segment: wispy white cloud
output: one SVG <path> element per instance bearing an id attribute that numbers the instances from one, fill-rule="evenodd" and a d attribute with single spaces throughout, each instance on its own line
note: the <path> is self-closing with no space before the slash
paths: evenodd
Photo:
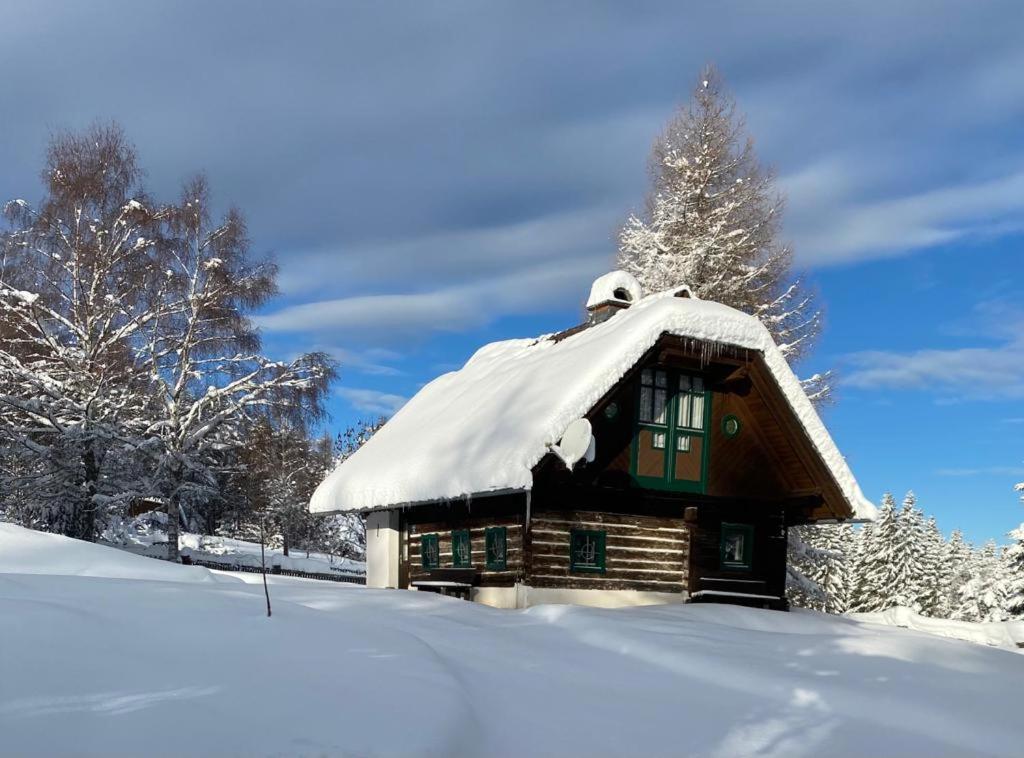
<path id="1" fill-rule="evenodd" d="M 285 295 L 309 297 L 310 293 L 419 287 L 455 286 L 518 273 L 549 263 L 559 264 L 582 258 L 588 259 L 595 271 L 609 265 L 613 256 L 613 239 L 616 226 L 625 217 L 626 208 L 619 205 L 602 205 L 540 214 L 506 223 L 451 229 L 440 232 L 377 239 L 346 246 L 342 252 L 335 247 L 309 251 L 293 251 L 289 256 L 289 264 L 281 271 L 280 284 Z"/>
<path id="2" fill-rule="evenodd" d="M 393 414 L 407 402 L 408 398 L 400 395 L 387 393 L 372 389 L 362 388 L 341 387 L 337 391 L 339 395 L 345 399 L 357 410 L 373 414 L 388 416 Z"/>
<path id="3" fill-rule="evenodd" d="M 948 350 L 923 350 L 907 353 L 868 351 L 852 354 L 844 359 L 853 368 L 844 375 L 844 384 L 862 389 L 925 389 L 936 394 L 954 395 L 959 393 L 972 397 L 1024 397 L 1024 345 L 1010 344 L 999 348 L 968 348 Z"/>
<path id="4" fill-rule="evenodd" d="M 312 348 L 329 354 L 338 361 L 341 372 L 347 374 L 352 371 L 362 374 L 377 376 L 399 376 L 404 372 L 392 364 L 401 360 L 402 355 L 394 351 L 380 348 L 371 348 L 360 351 L 327 345 L 316 345 Z"/>
<path id="5" fill-rule="evenodd" d="M 294 305 L 260 317 L 257 321 L 262 328 L 270 332 L 321 334 L 329 333 L 355 342 L 370 341 L 384 342 L 437 332 L 453 332 L 483 325 L 502 315 L 560 308 L 577 301 L 582 309 L 587 283 L 600 269 L 589 259 L 571 259 L 538 265 L 506 276 L 486 279 L 467 285 L 403 294 L 392 293 L 332 299 Z"/>
<path id="6" fill-rule="evenodd" d="M 990 179 L 944 185 L 877 200 L 859 200 L 851 196 L 853 183 L 864 170 L 856 166 L 829 161 L 809 168 L 783 181 L 790 192 L 790 207 L 801 209 L 789 229 L 802 261 L 809 264 L 832 264 L 892 255 L 902 255 L 957 240 L 971 240 L 1014 233 L 1024 229 L 1024 169 Z"/>
<path id="7" fill-rule="evenodd" d="M 947 477 L 969 477 L 986 475 L 1003 476 L 1019 476 L 1024 475 L 1024 466 L 986 466 L 988 467 L 965 468 L 942 468 L 935 471 L 935 475 Z"/>
<path id="8" fill-rule="evenodd" d="M 924 349 L 906 352 L 886 351 L 864 351 L 845 356 L 843 362 L 851 368 L 842 374 L 845 385 L 867 390 L 894 389 L 911 389 L 927 391 L 944 402 L 968 399 L 1024 398 L 1024 314 L 1001 301 L 980 303 L 975 310 L 975 324 L 969 333 L 986 342 L 998 344 L 981 347 L 970 346 L 947 349 Z M 966 333 L 963 323 L 958 325 L 956 331 Z"/>

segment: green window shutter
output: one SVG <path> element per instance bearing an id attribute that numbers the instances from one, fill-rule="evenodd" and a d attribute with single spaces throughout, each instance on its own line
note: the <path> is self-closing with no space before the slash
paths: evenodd
<path id="1" fill-rule="evenodd" d="M 421 536 L 420 550 L 422 567 L 428 569 L 439 567 L 439 540 L 437 534 L 426 534 Z"/>
<path id="2" fill-rule="evenodd" d="M 456 530 L 452 532 L 452 566 L 456 568 L 466 568 L 472 566 L 472 561 L 470 535 L 468 530 Z"/>
<path id="3" fill-rule="evenodd" d="M 570 570 L 574 572 L 593 573 L 604 573 L 606 569 L 606 531 L 573 529 L 570 532 Z"/>
<path id="4" fill-rule="evenodd" d="M 485 532 L 486 569 L 496 571 L 501 571 L 507 569 L 507 527 L 488 527 Z"/>
<path id="5" fill-rule="evenodd" d="M 720 548 L 720 561 L 722 569 L 741 570 L 748 570 L 752 569 L 753 545 L 753 526 L 748 524 L 723 523 L 721 525 Z"/>

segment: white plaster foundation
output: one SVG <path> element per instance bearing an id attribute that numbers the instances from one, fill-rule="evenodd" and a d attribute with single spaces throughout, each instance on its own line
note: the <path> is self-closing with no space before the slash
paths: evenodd
<path id="1" fill-rule="evenodd" d="M 367 563 L 366 586 L 372 588 L 397 588 L 399 584 L 399 552 L 400 548 L 399 511 L 376 511 L 366 515 L 366 555 Z"/>
<path id="2" fill-rule="evenodd" d="M 524 608 L 544 604 L 569 604 L 607 608 L 616 608 L 663 604 L 680 604 L 687 600 L 688 594 L 684 592 L 675 593 L 626 590 L 599 590 L 556 588 L 540 588 L 518 583 L 511 587 L 475 587 L 472 591 L 471 600 L 493 607 L 507 609 Z"/>

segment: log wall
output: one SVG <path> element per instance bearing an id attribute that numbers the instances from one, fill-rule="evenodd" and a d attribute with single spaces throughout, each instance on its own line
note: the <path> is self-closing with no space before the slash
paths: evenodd
<path id="1" fill-rule="evenodd" d="M 428 570 L 423 568 L 420 552 L 421 534 L 437 534 L 439 545 L 439 568 L 452 567 L 452 530 L 469 529 L 473 570 L 479 571 L 479 586 L 512 586 L 523 571 L 523 560 L 522 519 L 509 515 L 487 515 L 408 524 L 406 532 L 408 582 L 428 579 Z M 487 527 L 502 527 L 506 528 L 507 540 L 506 571 L 494 571 L 486 568 L 485 544 L 485 532 Z"/>
<path id="2" fill-rule="evenodd" d="M 690 560 L 690 592 L 711 591 L 758 594 L 782 597 L 785 593 L 787 535 L 784 513 L 780 510 L 757 507 L 743 507 L 723 508 L 704 507 L 699 509 L 699 521 L 694 530 Z M 751 566 L 750 570 L 723 568 L 721 564 L 721 526 L 723 522 L 750 525 L 754 527 L 754 540 Z"/>
<path id="3" fill-rule="evenodd" d="M 546 510 L 532 514 L 529 536 L 529 554 L 526 569 L 526 583 L 536 587 L 565 587 L 579 589 L 617 590 L 622 589 L 667 592 L 683 592 L 687 587 L 689 556 L 689 532 L 681 517 L 674 518 L 590 511 Z M 573 572 L 570 568 L 570 533 L 572 529 L 600 530 L 606 532 L 605 572 Z"/>

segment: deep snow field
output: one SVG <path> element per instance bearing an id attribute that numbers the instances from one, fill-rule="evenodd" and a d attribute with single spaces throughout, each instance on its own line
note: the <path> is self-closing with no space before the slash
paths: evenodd
<path id="1" fill-rule="evenodd" d="M 341 584 L 271 576 L 274 617 L 266 619 L 261 578 L 175 565 L 0 523 L 0 751 L 3 755 L 246 756 L 278 755 L 585 756 L 918 756 L 1021 755 L 1024 751 L 1024 656 L 1014 651 L 810 612 L 783 613 L 708 605 L 602 610 L 557 605 L 507 612 L 423 593 L 372 590 Z"/>

